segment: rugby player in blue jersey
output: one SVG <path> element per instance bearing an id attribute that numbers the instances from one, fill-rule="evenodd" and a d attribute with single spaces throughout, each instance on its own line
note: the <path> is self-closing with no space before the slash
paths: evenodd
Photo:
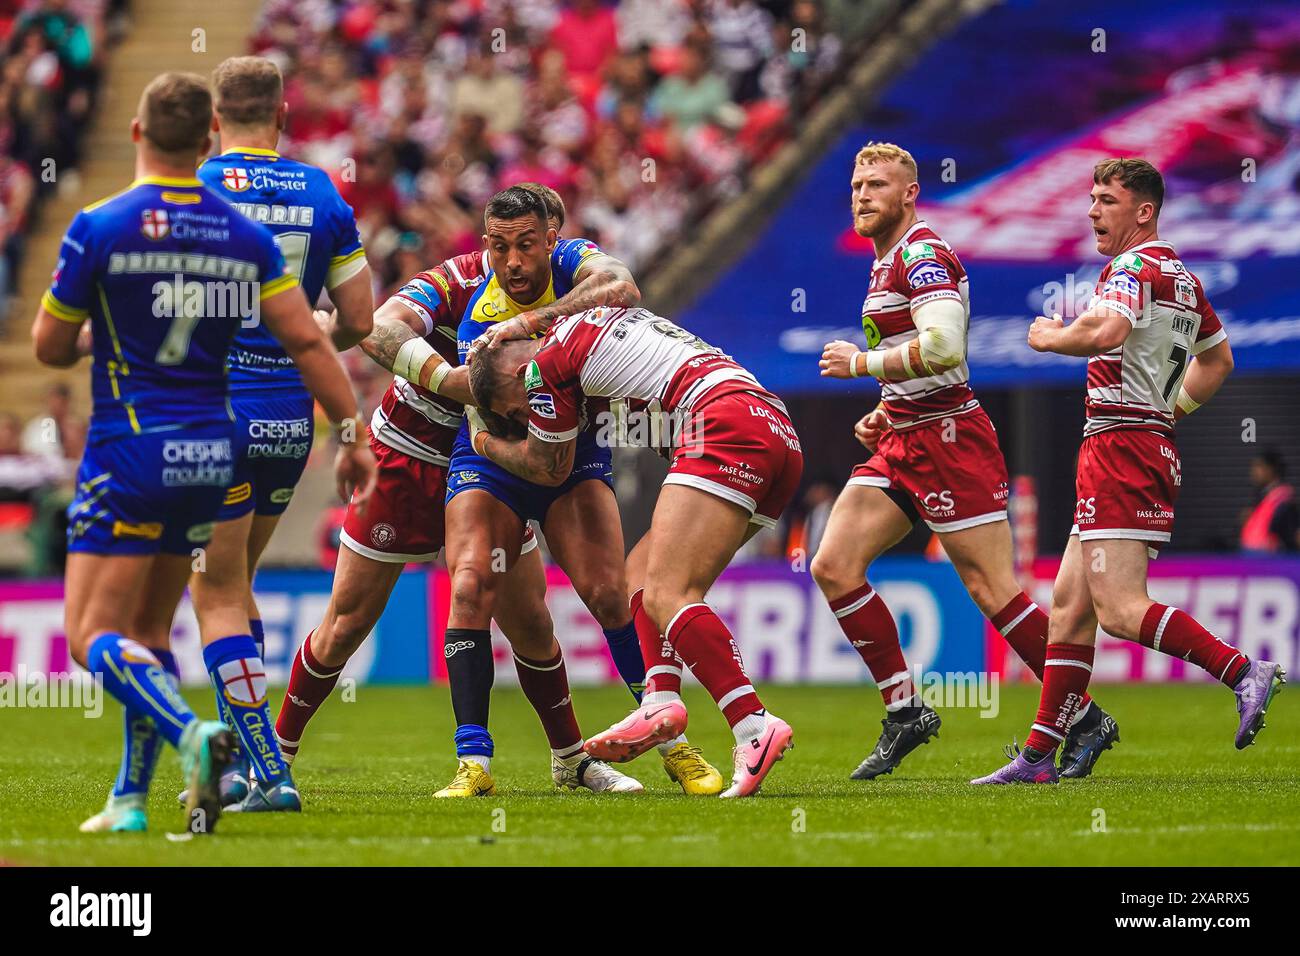
<path id="1" fill-rule="evenodd" d="M 64 625 L 71 652 L 125 707 L 133 745 L 104 812 L 82 825 L 89 830 L 141 830 L 146 827 L 145 800 L 161 738 L 177 748 L 188 785 L 187 815 L 192 832 L 211 832 L 221 811 L 219 776 L 236 748 L 235 735 L 222 722 L 198 720 L 177 691 L 175 660 L 139 641 L 140 623 L 159 604 L 174 612 L 197 552 L 208 544 L 223 499 L 234 478 L 234 423 L 227 397 L 226 358 L 240 325 L 262 323 L 283 345 L 342 440 L 334 468 L 341 492 L 369 496 L 376 470 L 349 381 L 271 235 L 205 188 L 193 171 L 211 145 L 212 98 L 202 77 L 171 72 L 154 79 L 144 92 L 130 132 L 136 147 L 136 179 L 126 190 L 81 210 L 67 231 L 49 290 L 43 295 L 33 331 L 37 360 L 54 367 L 70 367 L 82 356 L 82 327 L 90 320 L 93 414 L 69 517 Z M 288 777 L 274 740 L 265 692 L 265 674 L 242 604 L 213 609 L 202 636 L 206 663 L 232 711 L 242 747 L 266 763 L 271 784 Z"/>

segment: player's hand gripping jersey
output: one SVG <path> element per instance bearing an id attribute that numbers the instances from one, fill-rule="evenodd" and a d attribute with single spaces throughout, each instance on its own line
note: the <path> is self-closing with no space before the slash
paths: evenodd
<path id="1" fill-rule="evenodd" d="M 1147 541 L 1152 556 L 1171 537 L 1175 502 L 1181 482 L 1181 463 L 1173 439 L 1173 408 L 1191 357 L 1228 338 L 1197 277 L 1187 270 L 1168 243 L 1153 240 L 1115 257 L 1103 270 L 1091 308 L 1104 306 L 1126 317 L 1134 328 L 1119 348 L 1088 359 L 1085 435 L 1077 465 L 1075 529 L 1081 540 L 1121 538 Z"/>
<path id="2" fill-rule="evenodd" d="M 968 366 L 964 359 L 957 366 L 940 374 L 881 384 L 882 399 L 890 425 L 871 459 L 854 469 L 849 484 L 884 488 L 911 518 L 923 517 L 933 531 L 950 532 L 1005 519 L 1009 487 L 1005 464 L 993 426 L 968 385 Z M 961 303 L 969 324 L 969 285 L 966 272 L 951 248 L 923 221 L 918 221 L 895 245 L 875 261 L 861 319 L 869 347 L 885 349 L 913 341 L 919 334 L 912 315 L 925 304 L 945 298 Z"/>
<path id="3" fill-rule="evenodd" d="M 203 162 L 197 176 L 248 218 L 269 230 L 313 307 L 323 288 L 332 289 L 360 272 L 367 264 L 351 208 L 343 200 L 324 171 L 264 148 L 232 148 Z M 281 514 L 287 507 L 310 453 L 314 436 L 312 400 L 288 354 L 260 322 L 240 328 L 230 353 L 229 376 L 232 409 L 236 418 L 234 478 L 218 520 L 232 520 L 254 510 L 260 515 Z"/>
<path id="4" fill-rule="evenodd" d="M 563 443 L 580 437 L 589 421 L 585 408 L 593 399 L 603 408 L 611 401 L 628 400 L 639 407 L 658 408 L 673 418 L 674 451 L 667 483 L 693 486 L 746 508 L 755 523 L 772 526 L 795 492 L 803 468 L 800 443 L 782 402 L 729 356 L 666 319 L 643 309 L 596 308 L 561 320 L 543 338 L 543 344 L 524 375 L 529 404 L 529 431 L 540 440 Z"/>
<path id="5" fill-rule="evenodd" d="M 489 459 L 475 454 L 471 445 L 468 426 L 462 425 L 455 442 L 448 482 L 447 500 L 466 490 L 482 488 L 507 505 L 525 522 L 529 519 L 543 520 L 551 502 L 567 493 L 578 482 L 589 479 L 601 480 L 612 486 L 613 478 L 611 449 L 598 444 L 593 431 L 579 435 L 572 475 L 559 488 L 546 488 L 523 480 Z M 551 278 L 547 288 L 534 303 L 516 303 L 506 292 L 493 273 L 478 287 L 458 328 L 458 348 L 462 363 L 472 342 L 491 326 L 533 309 L 551 304 L 569 292 L 576 283 L 576 275 L 585 260 L 602 252 L 593 242 L 580 238 L 559 240 L 551 256 Z"/>
<path id="6" fill-rule="evenodd" d="M 245 218 L 193 178 L 143 178 L 121 193 L 83 209 L 69 227 L 44 307 L 58 318 L 79 323 L 89 316 L 93 335 L 92 418 L 75 499 L 69 510 L 69 548 L 94 553 L 187 553 L 210 538 L 211 524 L 232 477 L 232 417 L 227 401 L 226 355 L 241 325 L 255 321 L 261 301 L 298 285 L 269 233 Z"/>

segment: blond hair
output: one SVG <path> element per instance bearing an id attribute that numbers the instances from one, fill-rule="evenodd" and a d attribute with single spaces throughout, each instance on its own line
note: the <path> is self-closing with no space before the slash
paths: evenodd
<path id="1" fill-rule="evenodd" d="M 915 160 L 910 152 L 894 144 L 871 141 L 859 150 L 855 159 L 855 165 L 866 163 L 880 163 L 897 162 L 905 168 L 913 180 L 917 180 L 918 168 Z"/>
<path id="2" fill-rule="evenodd" d="M 142 94 L 137 111 L 142 136 L 162 153 L 181 154 L 200 151 L 209 132 L 212 114 L 212 99 L 207 85 L 202 77 L 192 73 L 170 72 L 158 76 L 148 84 Z"/>
<path id="3" fill-rule="evenodd" d="M 272 123 L 283 100 L 283 80 L 278 67 L 269 59 L 253 56 L 240 56 L 226 59 L 215 68 L 212 75 L 212 88 L 215 95 L 215 108 L 222 122 L 242 128 L 265 126 Z"/>

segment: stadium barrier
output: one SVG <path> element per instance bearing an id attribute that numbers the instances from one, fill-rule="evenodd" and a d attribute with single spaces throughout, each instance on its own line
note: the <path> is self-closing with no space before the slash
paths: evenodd
<path id="1" fill-rule="evenodd" d="M 847 643 L 807 572 L 777 561 L 728 568 L 708 598 L 735 634 L 754 679 L 777 683 L 861 683 L 869 679 L 855 651 Z M 1151 589 L 1155 599 L 1182 607 L 1225 640 L 1253 656 L 1276 660 L 1289 670 L 1300 667 L 1300 559 L 1177 556 L 1152 562 Z M 895 614 L 909 663 L 922 674 L 957 678 L 986 670 L 1007 680 L 1030 679 L 971 603 L 950 565 L 909 557 L 878 561 L 871 578 Z M 441 644 L 450 590 L 445 570 L 415 569 L 403 575 L 374 633 L 348 665 L 343 676 L 361 682 L 412 683 L 446 680 Z M 55 581 L 0 581 L 0 674 L 52 675 L 74 671 L 63 632 L 62 583 Z M 331 576 L 323 571 L 260 571 L 256 587 L 266 630 L 266 664 L 270 683 L 283 684 L 294 650 L 320 619 L 328 602 Z M 560 569 L 548 568 L 548 604 L 576 686 L 618 681 L 602 634 Z M 1096 660 L 1095 679 L 1104 682 L 1197 680 L 1204 675 L 1184 662 L 1102 634 Z M 178 614 L 172 639 L 186 684 L 206 683 L 195 619 L 187 599 Z M 1035 563 L 1032 596 L 1046 608 L 1058 561 L 1044 558 Z M 516 682 L 507 644 L 497 631 L 495 645 L 499 683 Z"/>

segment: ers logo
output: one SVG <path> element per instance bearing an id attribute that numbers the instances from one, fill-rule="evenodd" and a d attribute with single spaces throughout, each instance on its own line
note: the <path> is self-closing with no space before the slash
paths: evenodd
<path id="1" fill-rule="evenodd" d="M 948 489 L 940 492 L 933 492 L 926 494 L 922 500 L 924 506 L 927 510 L 932 512 L 941 511 L 950 511 L 955 507 L 951 492 Z"/>
<path id="2" fill-rule="evenodd" d="M 1096 512 L 1095 496 L 1078 499 L 1076 504 L 1075 521 L 1078 522 L 1095 518 Z"/>

